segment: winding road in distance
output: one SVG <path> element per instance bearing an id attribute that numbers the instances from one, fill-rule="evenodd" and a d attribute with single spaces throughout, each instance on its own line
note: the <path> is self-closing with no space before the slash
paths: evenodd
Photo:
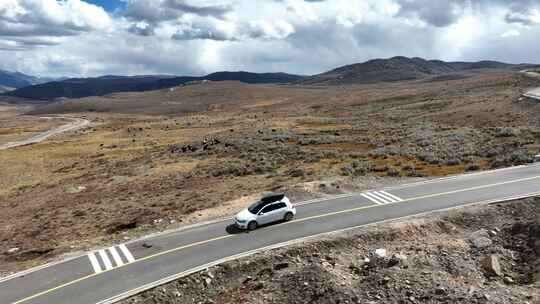
<path id="1" fill-rule="evenodd" d="M 233 228 L 231 219 L 222 219 L 150 236 L 123 244 L 107 247 L 70 259 L 36 268 L 0 279 L 0 304 L 96 304 L 113 303 L 137 293 L 211 266 L 258 252 L 287 245 L 297 241 L 327 233 L 352 229 L 369 224 L 478 203 L 490 203 L 540 195 L 540 163 L 463 175 L 429 181 L 371 190 L 360 193 L 297 203 L 297 216 L 293 221 L 261 227 L 253 232 L 242 232 Z"/>
<path id="2" fill-rule="evenodd" d="M 61 118 L 71 120 L 71 122 L 62 126 L 48 130 L 44 132 L 39 133 L 27 139 L 19 141 L 13 142 L 9 142 L 4 144 L 0 144 L 0 150 L 3 150 L 16 147 L 38 143 L 43 141 L 52 136 L 66 132 L 76 130 L 82 128 L 90 123 L 88 120 L 80 118 L 68 117 L 40 117 L 48 119 Z"/>

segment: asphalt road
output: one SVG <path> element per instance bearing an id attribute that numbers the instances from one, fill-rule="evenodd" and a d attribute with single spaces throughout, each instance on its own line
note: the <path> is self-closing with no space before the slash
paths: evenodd
<path id="1" fill-rule="evenodd" d="M 62 133 L 79 129 L 89 124 L 89 121 L 85 119 L 69 117 L 41 117 L 44 118 L 63 118 L 71 120 L 71 122 L 62 126 L 45 131 L 35 135 L 27 139 L 19 141 L 13 142 L 9 142 L 4 144 L 0 144 L 0 150 L 3 150 L 20 146 L 28 145 L 37 143 L 41 142 L 54 135 L 60 134 Z"/>
<path id="2" fill-rule="evenodd" d="M 269 225 L 248 233 L 238 231 L 232 228 L 230 219 L 205 224 L 178 231 L 167 233 L 89 253 L 83 256 L 30 272 L 0 280 L 0 303 L 56 304 L 69 303 L 85 304 L 96 303 L 110 303 L 156 285 L 227 260 L 286 244 L 299 239 L 339 230 L 350 229 L 372 223 L 480 202 L 502 201 L 512 198 L 540 195 L 540 164 L 532 165 L 466 175 L 420 183 L 398 186 L 324 200 L 299 203 L 297 207 L 297 218 L 291 222 Z M 149 249 L 144 243 L 152 245 Z"/>

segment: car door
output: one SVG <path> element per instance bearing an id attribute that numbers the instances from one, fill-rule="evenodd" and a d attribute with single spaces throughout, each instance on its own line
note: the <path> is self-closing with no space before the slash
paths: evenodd
<path id="1" fill-rule="evenodd" d="M 281 202 L 276 202 L 275 205 L 274 209 L 272 212 L 272 221 L 279 221 L 283 219 L 285 215 L 287 205 L 285 203 Z"/>
<path id="2" fill-rule="evenodd" d="M 278 221 L 282 219 L 284 215 L 286 205 L 283 203 L 279 202 L 267 206 L 259 213 L 258 220 L 257 220 L 259 224 L 267 224 L 273 222 Z"/>
<path id="3" fill-rule="evenodd" d="M 257 217 L 257 221 L 259 225 L 263 225 L 271 222 L 272 215 L 273 209 L 273 204 L 266 206 L 259 212 Z"/>

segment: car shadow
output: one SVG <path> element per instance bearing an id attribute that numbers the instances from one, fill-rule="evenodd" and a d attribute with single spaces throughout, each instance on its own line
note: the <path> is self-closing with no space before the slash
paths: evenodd
<path id="1" fill-rule="evenodd" d="M 231 224 L 226 227 L 226 232 L 229 234 L 234 234 L 249 233 L 249 230 L 244 230 L 239 228 L 235 225 L 233 224 Z"/>
<path id="2" fill-rule="evenodd" d="M 247 229 L 241 229 L 236 226 L 237 225 L 231 224 L 226 227 L 226 232 L 229 234 L 236 234 L 247 233 L 254 232 Z M 256 231 L 263 228 L 274 225 L 286 222 L 283 220 L 279 221 L 278 221 L 271 223 L 258 226 L 255 230 Z"/>

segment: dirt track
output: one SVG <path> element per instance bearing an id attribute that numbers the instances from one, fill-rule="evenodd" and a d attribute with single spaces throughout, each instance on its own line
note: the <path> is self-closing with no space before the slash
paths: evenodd
<path id="1" fill-rule="evenodd" d="M 27 145 L 41 142 L 50 137 L 54 135 L 60 134 L 65 132 L 79 129 L 89 124 L 89 121 L 85 119 L 69 117 L 61 117 L 66 119 L 73 120 L 69 123 L 56 128 L 51 129 L 47 131 L 40 133 L 29 138 L 24 140 L 14 142 L 10 142 L 0 145 L 0 150 L 3 150 L 15 147 Z M 42 117 L 50 119 L 58 117 Z"/>

